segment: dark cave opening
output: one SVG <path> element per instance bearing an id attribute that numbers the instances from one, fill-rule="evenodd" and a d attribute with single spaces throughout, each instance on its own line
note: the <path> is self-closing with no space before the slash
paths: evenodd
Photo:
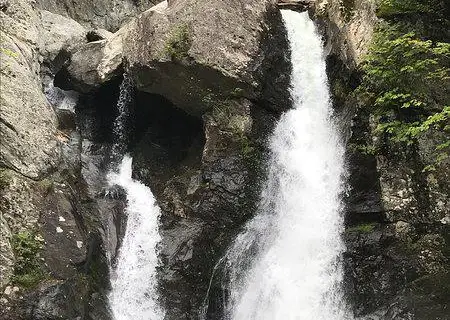
<path id="1" fill-rule="evenodd" d="M 133 156 L 137 177 L 145 182 L 149 182 L 153 185 L 159 181 L 165 181 L 187 166 L 191 168 L 200 166 L 205 139 L 202 120 L 190 115 L 178 108 L 163 96 L 136 91 L 135 97 L 132 132 L 130 142 L 130 151 Z"/>
<path id="2" fill-rule="evenodd" d="M 147 93 L 135 90 L 133 100 L 129 106 L 130 116 L 127 124 L 128 130 L 128 147 L 126 152 L 137 156 L 151 166 L 162 170 L 177 167 L 180 163 L 192 164 L 201 160 L 201 154 L 205 140 L 202 120 L 188 114 L 173 104 L 166 98 L 160 95 Z M 83 139 L 102 144 L 114 144 L 113 124 L 118 114 L 117 103 L 120 93 L 120 87 L 123 77 L 116 77 L 103 85 L 93 93 L 80 95 L 76 110 L 77 126 Z"/>

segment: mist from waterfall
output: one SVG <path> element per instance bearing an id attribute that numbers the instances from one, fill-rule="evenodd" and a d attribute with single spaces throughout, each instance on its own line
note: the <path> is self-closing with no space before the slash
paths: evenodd
<path id="1" fill-rule="evenodd" d="M 114 144 L 112 150 L 112 162 L 121 157 L 118 167 L 112 169 L 108 176 L 109 187 L 118 186 L 123 188 L 126 194 L 127 204 L 125 211 L 127 218 L 125 234 L 117 258 L 116 265 L 111 271 L 111 290 L 109 296 L 109 304 L 114 320 L 163 320 L 164 312 L 158 303 L 156 269 L 159 263 L 157 252 L 157 246 L 161 239 L 158 230 L 160 212 L 150 188 L 132 178 L 132 158 L 124 154 L 127 142 L 127 123 L 129 119 L 129 110 L 132 99 L 133 83 L 125 73 L 124 79 L 120 87 L 120 96 L 117 104 L 118 114 L 113 126 Z"/>
<path id="2" fill-rule="evenodd" d="M 271 155 L 267 180 L 262 194 L 258 213 L 246 226 L 244 231 L 238 235 L 222 261 L 224 270 L 225 318 L 233 320 L 343 320 L 352 318 L 345 305 L 341 288 L 342 276 L 341 257 L 344 247 L 340 234 L 343 227 L 341 196 L 343 190 L 344 152 L 336 126 L 333 122 L 323 46 L 314 24 L 306 14 L 283 10 L 282 14 L 290 42 L 292 63 L 291 94 L 295 107 L 281 116 L 270 140 Z"/>

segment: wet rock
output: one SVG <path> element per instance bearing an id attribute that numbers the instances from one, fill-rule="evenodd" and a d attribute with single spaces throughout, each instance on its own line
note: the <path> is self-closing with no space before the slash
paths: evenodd
<path id="1" fill-rule="evenodd" d="M 67 318 L 68 319 L 78 319 L 84 312 L 84 303 L 83 299 L 86 295 L 88 289 L 86 279 L 79 278 L 81 279 L 64 283 L 60 282 L 52 282 L 45 284 L 37 291 L 24 297 L 23 301 L 18 305 L 16 310 L 25 313 L 27 318 L 30 319 L 42 320 Z"/>
<path id="2" fill-rule="evenodd" d="M 139 139 L 133 150 L 134 170 L 136 177 L 150 186 L 162 210 L 161 241 L 161 258 L 163 263 L 160 268 L 162 299 L 167 305 L 167 319 L 191 319 L 197 316 L 206 295 L 212 270 L 234 234 L 233 230 L 252 215 L 259 184 L 256 174 L 261 168 L 258 160 L 265 147 L 265 138 L 275 122 L 263 108 L 254 105 L 246 99 L 222 101 L 215 101 L 218 107 L 203 116 L 203 126 L 196 117 L 190 116 L 159 96 L 139 93 L 135 104 L 136 118 L 140 120 L 135 127 L 139 130 L 133 134 Z M 140 133 L 145 127 L 147 131 L 144 135 Z M 153 105 L 150 109 L 144 106 Z"/>
<path id="3" fill-rule="evenodd" d="M 41 214 L 40 219 L 41 231 L 45 241 L 45 246 L 42 255 L 53 277 L 60 279 L 69 278 L 77 275 L 77 269 L 86 259 L 86 236 L 78 226 L 83 224 L 82 218 L 76 212 L 77 208 L 73 207 L 69 199 L 64 195 L 71 193 L 69 186 L 55 185 L 55 192 L 45 199 L 48 204 L 47 209 Z M 57 207 L 58 211 L 53 210 Z"/>
<path id="4" fill-rule="evenodd" d="M 303 12 L 304 11 L 306 11 L 312 7 L 313 3 L 313 1 L 305 0 L 278 0 L 278 7 L 281 9 L 285 9 Z"/>
<path id="5" fill-rule="evenodd" d="M 75 130 L 76 128 L 76 118 L 75 114 L 71 110 L 63 109 L 58 109 L 60 110 L 56 110 L 56 113 L 58 120 L 59 125 L 58 126 L 60 130 Z"/>

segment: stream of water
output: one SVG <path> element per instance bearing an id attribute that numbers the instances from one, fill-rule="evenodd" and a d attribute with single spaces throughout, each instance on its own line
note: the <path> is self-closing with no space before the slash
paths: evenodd
<path id="1" fill-rule="evenodd" d="M 132 101 L 132 82 L 125 73 L 123 82 L 120 88 L 120 94 L 117 106 L 118 113 L 113 127 L 114 143 L 112 150 L 112 161 L 121 158 L 122 160 L 118 163 L 117 168 L 113 168 L 108 175 L 108 182 L 111 186 L 119 186 L 123 188 L 126 194 L 127 204 L 125 211 L 127 218 L 125 234 L 117 258 L 116 266 L 111 271 L 111 291 L 109 295 L 109 303 L 114 320 L 160 320 L 164 318 L 164 313 L 158 302 L 156 271 L 159 262 L 157 252 L 157 246 L 161 239 L 158 230 L 160 212 L 150 188 L 132 178 L 132 158 L 122 154 L 126 151 L 127 135 L 127 123 L 129 115 L 129 106 Z"/>
<path id="2" fill-rule="evenodd" d="M 262 194 L 258 214 L 246 226 L 245 230 L 237 237 L 224 258 L 225 272 L 224 291 L 227 295 L 224 307 L 226 318 L 234 320 L 342 320 L 351 319 L 344 302 L 341 288 L 342 274 L 340 259 L 344 246 L 340 235 L 343 223 L 341 211 L 341 194 L 343 190 L 344 151 L 338 131 L 333 121 L 322 40 L 308 14 L 282 10 L 282 14 L 290 42 L 292 63 L 291 94 L 295 107 L 281 116 L 270 140 L 271 155 L 268 177 Z"/>

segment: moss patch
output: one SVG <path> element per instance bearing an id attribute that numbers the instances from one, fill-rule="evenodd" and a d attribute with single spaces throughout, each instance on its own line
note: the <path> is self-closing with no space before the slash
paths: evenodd
<path id="1" fill-rule="evenodd" d="M 164 46 L 164 53 L 166 56 L 170 56 L 172 60 L 182 60 L 187 58 L 189 49 L 190 49 L 192 40 L 191 39 L 189 27 L 187 24 L 181 24 L 173 29 L 168 38 Z"/>
<path id="2" fill-rule="evenodd" d="M 377 224 L 375 223 L 369 223 L 367 224 L 362 224 L 348 228 L 347 227 L 346 232 L 361 233 L 367 233 L 372 232 L 375 228 Z"/>
<path id="3" fill-rule="evenodd" d="M 13 283 L 26 288 L 31 288 L 35 286 L 47 276 L 40 263 L 40 253 L 43 247 L 43 239 L 37 234 L 35 232 L 23 231 L 13 235 L 11 239 L 11 243 L 15 258 L 14 270 L 14 274 L 12 278 Z"/>
<path id="4" fill-rule="evenodd" d="M 354 14 L 355 8 L 355 0 L 340 0 L 340 9 L 345 21 L 350 21 Z"/>

